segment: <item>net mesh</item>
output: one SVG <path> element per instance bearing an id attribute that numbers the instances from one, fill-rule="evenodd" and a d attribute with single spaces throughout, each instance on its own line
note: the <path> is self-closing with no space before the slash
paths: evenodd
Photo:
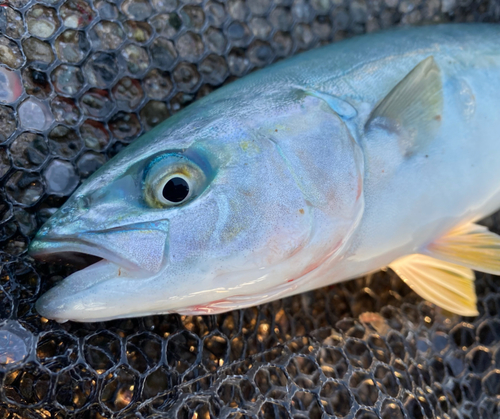
<path id="1" fill-rule="evenodd" d="M 95 0 L 0 1 L 0 377 L 0 418 L 241 418 L 462 418 L 498 418 L 500 414 L 500 283 L 497 277 L 478 275 L 479 315 L 476 319 L 453 316 L 422 300 L 389 271 L 256 307 L 216 316 L 199 317 L 168 315 L 91 324 L 57 323 L 38 316 L 33 305 L 40 294 L 80 267 L 80 260 L 69 264 L 37 263 L 25 254 L 31 236 L 85 178 L 134 139 L 201 96 L 253 70 L 290 55 L 360 33 L 373 31 L 397 25 L 455 21 L 499 21 L 500 5 L 497 1 L 453 0 L 248 0 L 209 1 L 203 0 Z M 494 231 L 500 224 L 498 215 L 485 221 Z"/>

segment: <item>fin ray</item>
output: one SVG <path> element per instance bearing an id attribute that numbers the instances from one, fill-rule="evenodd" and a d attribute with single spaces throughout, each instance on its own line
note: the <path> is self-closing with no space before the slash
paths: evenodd
<path id="1" fill-rule="evenodd" d="M 366 130 L 381 129 L 393 131 L 398 133 L 400 146 L 404 155 L 409 156 L 418 150 L 423 148 L 433 139 L 435 130 L 440 126 L 442 115 L 443 103 L 442 84 L 440 71 L 432 56 L 422 61 L 410 71 L 373 110 L 366 124 Z"/>
<path id="2" fill-rule="evenodd" d="M 484 272 L 496 275 L 500 275 L 500 236 L 490 231 L 485 227 L 477 224 L 470 223 L 459 227 L 428 245 L 425 250 L 425 254 L 438 259 L 468 267 L 477 271 Z"/>
<path id="3" fill-rule="evenodd" d="M 389 265 L 410 287 L 422 297 L 435 304 L 447 310 L 461 315 L 474 316 L 478 314 L 476 305 L 477 301 L 474 285 L 475 276 L 472 270 L 466 267 L 432 258 L 430 256 L 419 254 L 413 254 L 396 260 Z"/>

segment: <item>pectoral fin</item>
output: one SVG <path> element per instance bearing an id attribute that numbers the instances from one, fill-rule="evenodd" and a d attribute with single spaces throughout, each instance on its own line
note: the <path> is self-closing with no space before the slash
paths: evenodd
<path id="1" fill-rule="evenodd" d="M 476 316 L 478 313 L 476 305 L 477 301 L 474 284 L 475 275 L 471 269 L 455 264 L 438 260 L 429 256 L 420 254 L 414 254 L 398 259 L 389 265 L 414 291 L 427 300 L 449 311 L 466 316 Z"/>
<path id="2" fill-rule="evenodd" d="M 428 255 L 447 262 L 459 264 L 478 271 L 496 275 L 500 275 L 500 236 L 489 231 L 486 227 L 471 223 L 459 227 L 428 245 L 424 252 Z"/>
<path id="3" fill-rule="evenodd" d="M 404 156 L 409 156 L 426 146 L 432 139 L 441 122 L 443 103 L 442 83 L 440 71 L 431 55 L 419 63 L 405 78 L 400 81 L 372 112 L 365 126 L 366 131 L 380 129 L 389 130 L 398 134 L 401 149 Z"/>

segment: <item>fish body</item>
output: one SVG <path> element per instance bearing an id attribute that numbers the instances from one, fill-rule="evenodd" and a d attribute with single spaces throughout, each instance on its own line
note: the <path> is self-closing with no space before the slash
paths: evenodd
<path id="1" fill-rule="evenodd" d="M 130 145 L 88 179 L 38 233 L 29 250 L 36 256 L 67 252 L 89 253 L 104 259 L 70 276 L 40 298 L 36 307 L 43 316 L 57 320 L 93 321 L 162 313 L 211 314 L 253 305 L 353 278 L 390 266 L 422 296 L 452 311 L 469 315 L 476 313 L 472 269 L 500 274 L 498 237 L 473 223 L 500 208 L 500 97 L 497 91 L 500 84 L 500 25 L 473 24 L 419 27 L 362 36 L 298 55 L 231 83 L 184 109 Z"/>

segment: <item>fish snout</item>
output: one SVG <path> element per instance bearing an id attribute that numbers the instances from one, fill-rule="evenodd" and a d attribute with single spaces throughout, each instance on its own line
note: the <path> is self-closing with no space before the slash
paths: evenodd
<path id="1" fill-rule="evenodd" d="M 77 234 L 74 228 L 72 228 L 73 224 L 72 222 L 59 224 L 49 220 L 49 222 L 45 223 L 35 236 L 34 240 L 63 240 L 67 238 L 75 236 Z"/>
<path id="2" fill-rule="evenodd" d="M 56 240 L 58 239 L 72 237 L 78 234 L 83 229 L 89 229 L 93 223 L 88 224 L 91 220 L 87 219 L 86 215 L 89 210 L 90 200 L 84 196 L 77 196 L 69 200 L 47 220 L 37 233 L 34 240 Z"/>
<path id="3" fill-rule="evenodd" d="M 64 244 L 76 241 L 81 231 L 82 223 L 73 216 L 58 212 L 57 212 L 41 227 L 31 242 L 29 248 L 29 252 L 33 257 L 43 256 L 49 253 L 54 253 L 55 248 L 62 252 L 64 251 Z"/>

